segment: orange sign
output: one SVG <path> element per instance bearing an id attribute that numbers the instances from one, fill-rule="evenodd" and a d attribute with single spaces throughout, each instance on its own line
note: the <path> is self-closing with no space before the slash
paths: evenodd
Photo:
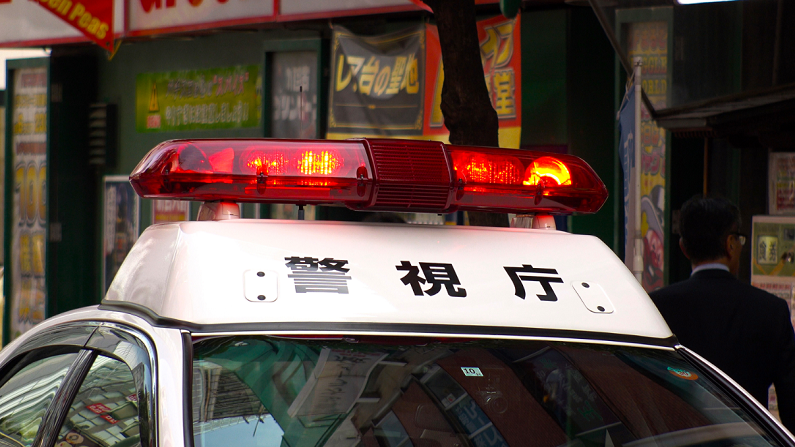
<path id="1" fill-rule="evenodd" d="M 520 18 L 508 19 L 500 15 L 490 19 L 477 22 L 478 34 L 485 79 L 492 104 L 498 115 L 500 131 L 500 147 L 518 148 L 520 141 L 521 119 L 521 59 Z M 444 74 L 438 32 L 435 26 L 427 25 L 425 104 L 425 119 L 423 135 L 445 135 L 449 133 L 444 124 L 440 107 Z"/>
<path id="2" fill-rule="evenodd" d="M 113 0 L 38 0 L 37 3 L 77 29 L 90 39 L 109 51 L 113 52 Z"/>

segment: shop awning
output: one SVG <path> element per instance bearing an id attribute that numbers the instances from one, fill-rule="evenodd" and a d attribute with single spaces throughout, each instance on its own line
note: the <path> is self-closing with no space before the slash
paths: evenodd
<path id="1" fill-rule="evenodd" d="M 710 137 L 748 137 L 757 138 L 762 146 L 769 147 L 795 146 L 795 90 L 795 82 L 761 90 L 751 91 L 716 98 L 692 104 L 660 110 L 656 114 L 658 125 L 672 132 L 675 136 Z"/>

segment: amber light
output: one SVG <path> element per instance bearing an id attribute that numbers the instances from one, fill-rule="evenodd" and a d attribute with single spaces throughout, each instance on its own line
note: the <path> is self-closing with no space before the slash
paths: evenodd
<path id="1" fill-rule="evenodd" d="M 343 161 L 337 152 L 328 150 L 306 150 L 299 155 L 298 160 L 298 169 L 301 174 L 308 175 L 320 174 L 321 175 L 331 175 L 337 172 L 343 166 Z"/>
<path id="2" fill-rule="evenodd" d="M 550 186 L 557 186 L 572 185 L 572 180 L 569 170 L 564 163 L 553 157 L 545 156 L 533 161 L 531 165 L 527 168 L 525 175 L 524 185 L 533 186 L 537 185 Z"/>
<path id="3" fill-rule="evenodd" d="M 511 157 L 456 152 L 452 154 L 454 169 L 460 173 L 466 182 L 501 184 L 521 184 L 522 166 L 518 159 Z"/>
<path id="4" fill-rule="evenodd" d="M 281 175 L 285 174 L 288 166 L 288 160 L 284 153 L 276 151 L 267 151 L 254 148 L 248 150 L 241 155 L 239 164 L 240 170 L 243 174 L 250 174 Z"/>

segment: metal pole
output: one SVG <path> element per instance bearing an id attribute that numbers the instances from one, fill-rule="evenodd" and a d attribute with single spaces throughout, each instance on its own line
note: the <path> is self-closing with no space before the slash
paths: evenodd
<path id="1" fill-rule="evenodd" d="M 643 254 L 643 239 L 641 229 L 641 175 L 642 171 L 641 146 L 641 101 L 642 89 L 641 82 L 642 60 L 640 57 L 634 59 L 634 77 L 635 101 L 635 137 L 634 141 L 635 171 L 633 186 L 635 207 L 634 212 L 634 242 L 633 273 L 638 282 L 642 284 L 642 276 L 644 267 Z"/>

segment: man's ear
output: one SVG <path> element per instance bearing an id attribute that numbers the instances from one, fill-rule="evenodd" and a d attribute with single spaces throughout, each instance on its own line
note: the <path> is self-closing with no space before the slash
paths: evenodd
<path id="1" fill-rule="evenodd" d="M 679 246 L 681 250 L 685 257 L 686 257 L 689 261 L 690 257 L 685 246 L 683 238 L 680 237 L 679 242 Z"/>
<path id="2" fill-rule="evenodd" d="M 734 258 L 735 248 L 735 244 L 739 245 L 739 241 L 737 237 L 730 237 L 732 236 L 726 238 L 725 246 L 726 254 L 727 259 L 731 260 Z M 742 249 L 742 246 L 739 247 Z"/>

